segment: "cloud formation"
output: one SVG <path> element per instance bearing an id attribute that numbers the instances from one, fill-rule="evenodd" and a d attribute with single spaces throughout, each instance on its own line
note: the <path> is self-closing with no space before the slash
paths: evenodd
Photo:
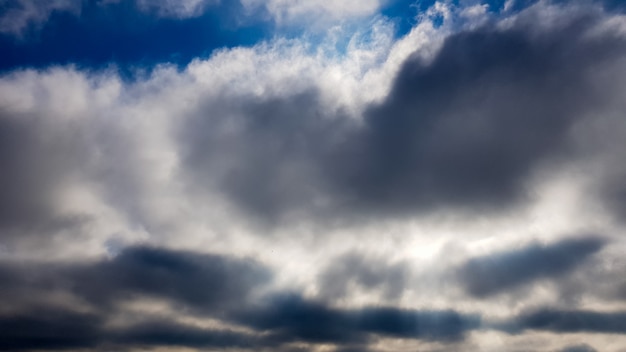
<path id="1" fill-rule="evenodd" d="M 17 306 L 21 298 L 27 299 L 40 297 L 48 291 L 58 291 L 68 293 L 87 303 L 94 304 L 99 310 L 114 306 L 125 299 L 154 298 L 161 299 L 202 311 L 218 312 L 234 305 L 242 304 L 251 294 L 253 289 L 270 281 L 271 273 L 261 265 L 253 261 L 239 260 L 226 257 L 143 247 L 128 248 L 112 259 L 105 259 L 94 263 L 57 265 L 4 263 L 0 268 L 0 273 L 5 289 L 2 295 L 9 299 Z"/>
<path id="2" fill-rule="evenodd" d="M 367 343 L 370 334 L 375 334 L 400 338 L 419 339 L 441 341 L 451 341 L 462 339 L 466 331 L 480 327 L 480 317 L 469 315 L 464 315 L 454 311 L 420 311 L 378 307 L 367 307 L 360 309 L 346 310 L 329 307 L 317 302 L 307 301 L 298 296 L 288 295 L 273 298 L 268 305 L 239 314 L 237 318 L 239 322 L 251 326 L 260 331 L 268 331 L 275 330 L 280 338 L 288 340 L 296 340 L 314 342 L 330 342 L 338 344 Z"/>

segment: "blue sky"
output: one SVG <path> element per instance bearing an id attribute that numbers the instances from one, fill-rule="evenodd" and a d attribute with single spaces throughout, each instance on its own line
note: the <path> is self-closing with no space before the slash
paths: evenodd
<path id="1" fill-rule="evenodd" d="M 626 345 L 626 168 L 624 142 L 626 135 L 626 15 L 621 1 L 549 1 L 279 0 L 0 0 L 0 351 L 90 351 L 433 352 L 623 352 Z"/>

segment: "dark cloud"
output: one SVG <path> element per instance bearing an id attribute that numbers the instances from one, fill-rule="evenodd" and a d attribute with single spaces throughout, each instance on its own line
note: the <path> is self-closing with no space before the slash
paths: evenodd
<path id="1" fill-rule="evenodd" d="M 257 336 L 225 330 L 221 331 L 217 330 L 210 330 L 168 322 L 153 321 L 139 324 L 117 331 L 108 332 L 109 344 L 114 344 L 120 346 L 168 347 L 177 346 L 195 348 L 219 348 L 223 349 L 246 348 L 252 349 L 263 347 L 265 343 L 262 339 Z"/>
<path id="2" fill-rule="evenodd" d="M 315 91 L 268 99 L 241 97 L 207 103 L 184 130 L 181 143 L 187 166 L 197 186 L 221 188 L 238 206 L 262 218 L 275 220 L 293 212 L 321 214 L 327 219 L 355 214 L 381 214 L 395 216 L 436 209 L 459 209 L 475 211 L 501 209 L 527 197 L 529 178 L 537 171 L 569 158 L 572 128 L 615 100 L 611 86 L 595 83 L 597 70 L 618 61 L 626 53 L 626 41 L 616 36 L 588 35 L 604 18 L 597 12 L 570 12 L 571 17 L 537 29 L 537 11 L 528 11 L 505 27 L 489 24 L 449 36 L 432 60 L 426 61 L 412 56 L 404 63 L 384 101 L 367 109 L 360 124 L 342 113 L 323 106 Z"/>
<path id="3" fill-rule="evenodd" d="M 367 307 L 356 309 L 338 309 L 321 302 L 307 300 L 298 295 L 276 295 L 266 305 L 249 299 L 270 278 L 268 270 L 256 262 L 211 255 L 144 247 L 128 248 L 115 258 L 92 263 L 54 264 L 4 263 L 0 266 L 0 298 L 11 305 L 0 305 L 0 350 L 54 350 L 104 347 L 124 350 L 130 347 L 172 346 L 257 349 L 263 347 L 278 349 L 288 348 L 290 343 L 330 343 L 339 346 L 365 348 L 376 336 L 446 342 L 462 340 L 467 331 L 480 327 L 480 317 L 450 311 L 423 311 L 378 307 Z M 248 327 L 257 333 L 245 334 L 231 331 L 211 330 L 180 324 L 172 317 L 162 317 L 140 312 L 127 312 L 121 302 L 154 298 L 168 302 L 188 315 L 213 318 L 227 323 Z M 120 326 L 120 316 L 125 325 Z"/>
<path id="4" fill-rule="evenodd" d="M 40 350 L 58 350 L 95 347 L 101 338 L 99 330 L 103 320 L 99 315 L 72 312 L 56 309 L 37 309 L 24 314 L 0 314 L 0 350 L 5 351 Z"/>
<path id="5" fill-rule="evenodd" d="M 500 206 L 525 195 L 525 180 L 547 157 L 556 156 L 565 145 L 569 128 L 597 106 L 603 95 L 591 85 L 587 76 L 594 67 L 622 55 L 626 46 L 621 42 L 609 50 L 609 43 L 584 41 L 581 37 L 598 19 L 582 17 L 571 21 L 565 26 L 551 29 L 535 37 L 521 20 L 509 29 L 501 30 L 489 26 L 456 34 L 448 38 L 432 62 L 425 63 L 411 57 L 403 66 L 386 101 L 366 114 L 368 129 L 360 158 L 354 158 L 357 162 L 356 172 L 348 178 L 351 185 L 356 186 L 355 195 L 374 204 L 382 202 L 400 208 L 428 207 L 441 205 Z"/>
<path id="6" fill-rule="evenodd" d="M 492 254 L 487 256 L 470 259 L 458 270 L 458 276 L 467 292 L 476 297 L 485 297 L 518 288 L 542 279 L 556 279 L 570 272 L 603 247 L 607 240 L 597 237 L 582 237 L 580 238 L 566 239 L 556 243 L 547 245 L 535 244 L 516 250 Z"/>
<path id="7" fill-rule="evenodd" d="M 192 306 L 199 309 L 213 311 L 219 309 L 224 309 L 233 304 L 239 304 L 246 299 L 253 289 L 269 281 L 271 277 L 269 270 L 260 264 L 251 260 L 239 260 L 221 256 L 172 251 L 152 248 L 139 247 L 124 251 L 112 261 L 102 262 L 74 272 L 82 294 L 90 299 L 98 301 L 109 301 L 133 296 L 162 298 Z"/>
<path id="8" fill-rule="evenodd" d="M 241 324 L 250 326 L 259 331 L 273 331 L 277 339 L 292 341 L 322 342 L 340 344 L 366 343 L 375 335 L 399 338 L 428 340 L 446 342 L 461 340 L 466 332 L 480 327 L 480 317 L 471 315 L 466 315 L 449 310 L 445 311 L 429 311 L 407 310 L 397 308 L 369 307 L 357 309 L 337 309 L 318 302 L 308 301 L 296 295 L 288 295 L 274 298 L 268 305 L 236 314 L 236 320 Z"/>
<path id="9" fill-rule="evenodd" d="M 622 312 L 602 312 L 579 310 L 559 310 L 547 308 L 521 314 L 510 327 L 510 331 L 516 332 L 520 330 L 530 330 L 547 331 L 559 333 L 577 333 L 581 332 L 596 333 L 605 333 L 624 334 L 626 331 L 626 313 Z"/>
<path id="10" fill-rule="evenodd" d="M 157 319 L 134 312 L 132 319 L 124 318 L 128 326 L 116 328 L 108 322 L 125 311 L 120 304 L 130 300 L 161 299 L 185 310 L 186 314 L 207 317 L 222 317 L 235 306 L 239 307 L 249 304 L 248 299 L 256 290 L 271 280 L 271 272 L 258 262 L 221 256 L 147 247 L 132 247 L 123 251 L 116 257 L 88 263 L 68 263 L 64 264 L 3 262 L 0 266 L 0 298 L 4 303 L 0 307 L 0 350 L 54 350 L 84 348 L 111 345 L 124 349 L 129 346 L 178 346 L 228 348 L 262 346 L 266 343 L 254 336 L 226 331 L 214 331 L 179 324 L 169 318 Z"/>
<path id="11" fill-rule="evenodd" d="M 409 272 L 407 264 L 402 262 L 396 263 L 391 263 L 387 262 L 381 258 L 373 258 L 353 253 L 348 253 L 333 261 L 327 267 L 321 274 L 318 281 L 320 296 L 331 299 L 337 299 L 342 298 L 349 294 L 349 290 L 352 285 L 356 285 L 359 289 L 382 293 L 387 300 L 398 299 L 402 294 L 408 278 Z"/>
<path id="12" fill-rule="evenodd" d="M 154 319 L 123 327 L 112 328 L 106 324 L 107 314 L 80 313 L 55 309 L 38 309 L 17 314 L 0 316 L 0 351 L 59 350 L 88 349 L 93 350 L 132 350 L 136 348 L 167 347 L 214 348 L 226 349 L 262 347 L 265 343 L 257 336 L 225 330 L 210 330 L 176 323 L 166 319 Z"/>
<path id="13" fill-rule="evenodd" d="M 40 297 L 55 292 L 68 293 L 100 309 L 113 309 L 117 303 L 130 299 L 157 298 L 191 308 L 205 314 L 217 314 L 236 304 L 242 304 L 253 291 L 271 280 L 271 273 L 266 267 L 254 261 L 237 259 L 221 256 L 145 247 L 134 247 L 125 250 L 114 258 L 86 264 L 4 264 L 0 266 L 0 279 L 4 290 L 0 295 L 16 304 L 34 297 Z"/>

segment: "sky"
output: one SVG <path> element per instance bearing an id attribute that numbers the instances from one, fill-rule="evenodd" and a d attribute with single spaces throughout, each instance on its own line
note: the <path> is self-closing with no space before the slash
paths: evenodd
<path id="1" fill-rule="evenodd" d="M 0 351 L 471 352 L 626 352 L 626 6 L 618 0 L 531 1 L 293 0 L 0 0 Z"/>

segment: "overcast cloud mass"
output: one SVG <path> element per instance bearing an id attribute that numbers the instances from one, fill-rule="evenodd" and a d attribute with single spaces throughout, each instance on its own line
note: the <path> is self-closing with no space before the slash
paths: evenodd
<path id="1" fill-rule="evenodd" d="M 565 2 L 537 1 L 476 2 L 225 0 L 148 1 L 144 0 L 56 1 L 0 0 L 0 321 L 0 351 L 381 351 L 626 352 L 626 70 L 626 16 L 618 3 L 597 1 Z"/>

